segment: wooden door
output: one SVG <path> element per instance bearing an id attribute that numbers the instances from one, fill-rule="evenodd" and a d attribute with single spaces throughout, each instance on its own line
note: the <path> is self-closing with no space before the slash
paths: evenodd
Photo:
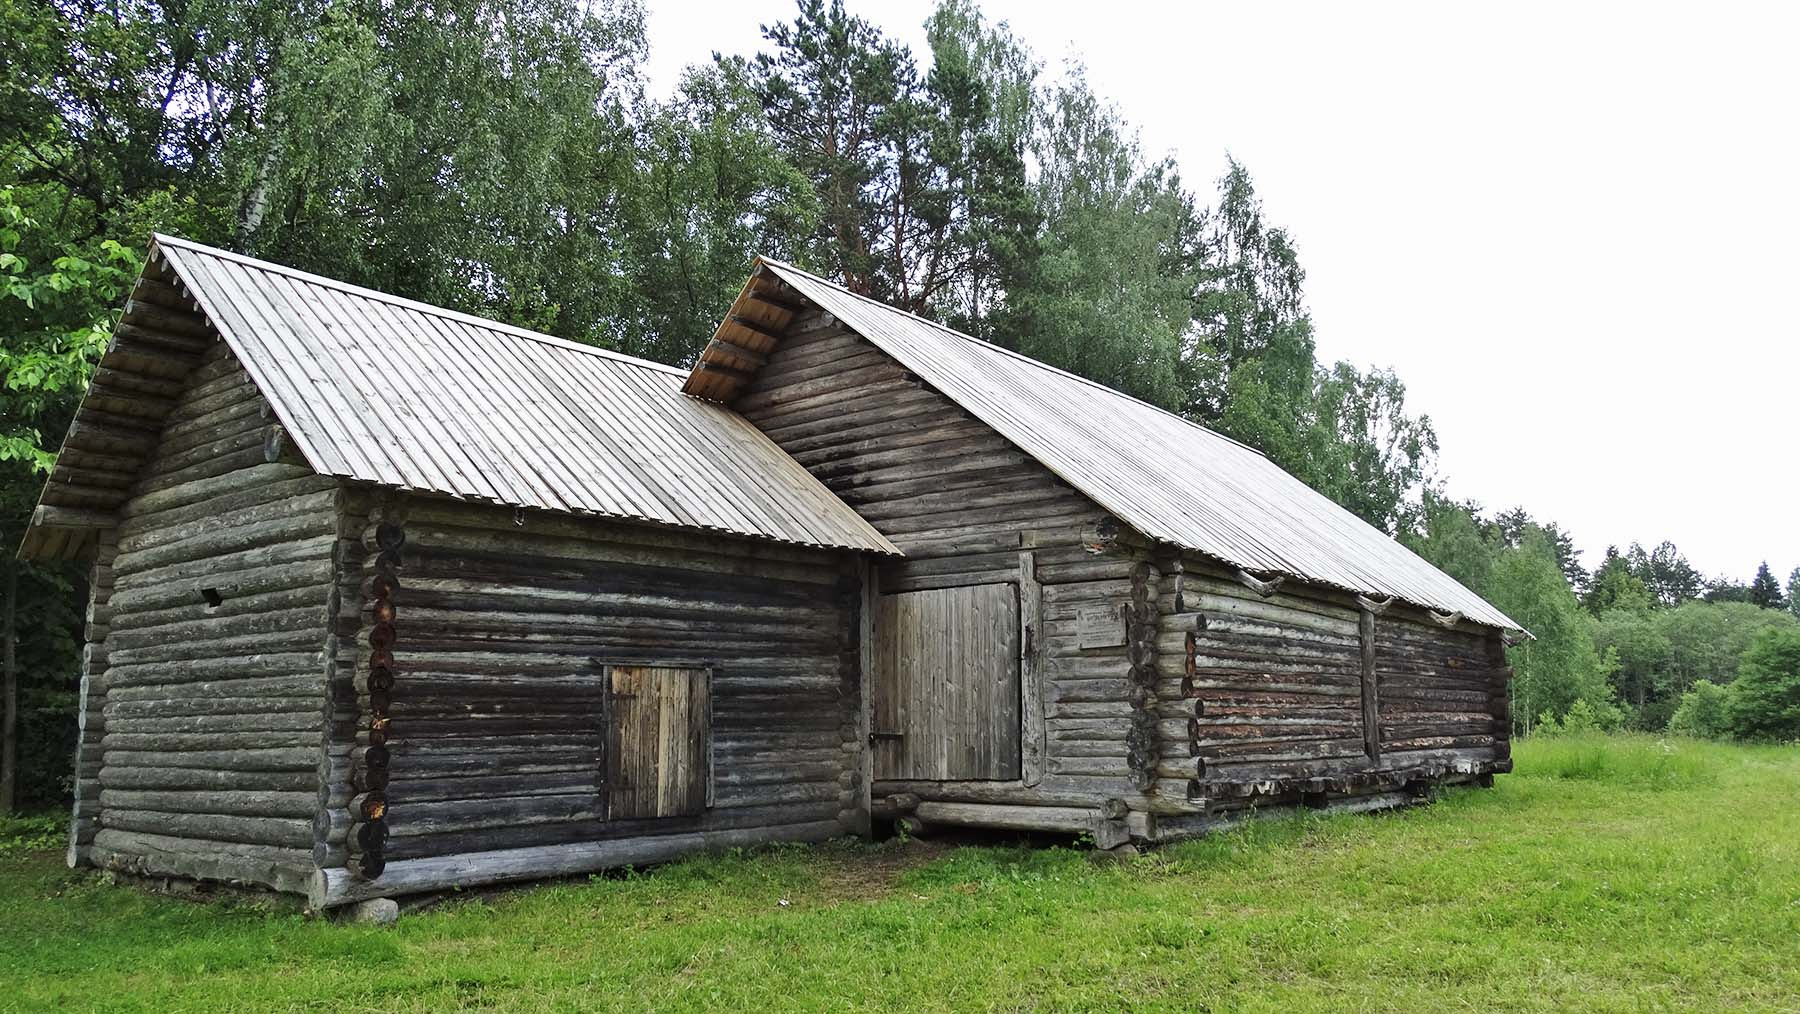
<path id="1" fill-rule="evenodd" d="M 901 780 L 1013 780 L 1021 777 L 1020 730 L 1020 633 L 1017 589 L 1013 584 L 990 584 L 887 595 L 878 598 L 875 621 L 875 661 L 872 722 L 875 778 Z"/>
<path id="2" fill-rule="evenodd" d="M 702 668 L 616 665 L 609 667 L 605 759 L 605 787 L 609 819 L 653 818 L 697 814 L 705 810 L 711 778 L 709 672 Z"/>

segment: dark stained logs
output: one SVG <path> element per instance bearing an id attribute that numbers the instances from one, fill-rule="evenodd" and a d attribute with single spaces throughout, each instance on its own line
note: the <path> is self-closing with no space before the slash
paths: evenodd
<path id="1" fill-rule="evenodd" d="M 314 819 L 309 801 L 317 792 L 332 590 L 335 483 L 299 465 L 267 462 L 261 450 L 268 435 L 260 395 L 223 345 L 212 344 L 200 366 L 189 369 L 152 445 L 116 447 L 145 457 L 128 496 L 103 544 L 90 617 L 82 743 L 77 772 L 76 859 L 119 870 L 189 876 L 212 876 L 293 890 L 309 876 Z"/>
<path id="2" fill-rule="evenodd" d="M 841 831 L 840 817 L 867 787 L 848 784 L 859 673 L 851 624 L 857 588 L 842 583 L 843 563 L 835 554 L 744 540 L 392 494 L 360 523 L 355 634 L 353 732 L 315 849 L 330 879 L 340 873 L 372 889 L 417 890 L 420 864 L 457 856 L 440 886 L 479 881 L 487 874 L 481 853 L 729 830 L 744 839 L 818 836 L 822 821 Z M 607 666 L 632 663 L 710 668 L 710 780 L 695 785 L 701 812 L 676 816 L 606 819 Z M 370 764 L 379 746 L 386 764 Z M 507 864 L 504 877 L 525 875 Z"/>
<path id="3" fill-rule="evenodd" d="M 1164 593 L 1161 647 L 1182 652 L 1180 665 L 1160 661 L 1158 686 L 1194 699 L 1194 737 L 1165 737 L 1160 774 L 1185 770 L 1180 758 L 1190 754 L 1203 763 L 1196 774 L 1202 793 L 1213 801 L 1271 795 L 1320 803 L 1320 793 L 1381 793 L 1406 785 L 1497 771 L 1508 754 L 1498 733 L 1507 677 L 1494 664 L 1498 635 L 1443 627 L 1419 611 L 1287 583 L 1267 595 L 1244 585 L 1235 572 L 1189 557 L 1181 588 Z"/>
<path id="4" fill-rule="evenodd" d="M 1371 761 L 1380 762 L 1379 697 L 1377 671 L 1376 619 L 1375 611 L 1364 605 L 1359 614 L 1359 633 L 1361 645 L 1361 683 L 1364 748 Z"/>
<path id="5" fill-rule="evenodd" d="M 1109 799 L 1124 800 L 1137 814 L 1165 804 L 1151 790 L 1159 763 L 1156 600 L 1161 576 L 1126 539 L 1088 545 L 1083 536 L 1110 520 L 1104 511 L 863 339 L 815 311 L 799 314 L 734 406 L 906 552 L 906 559 L 881 565 L 877 583 L 883 595 L 979 585 L 1012 584 L 1020 590 L 1021 779 L 928 784 L 923 798 L 944 802 L 1099 807 Z M 1076 629 L 1083 613 L 1105 613 L 1133 626 L 1105 644 L 1083 645 Z M 1047 810 L 1044 827 L 1057 826 Z"/>
<path id="6" fill-rule="evenodd" d="M 398 573 L 406 540 L 403 512 L 390 500 L 372 509 L 364 525 L 362 542 L 366 597 L 361 621 L 365 648 L 357 682 L 357 746 L 350 751 L 350 789 L 358 793 L 350 808 L 351 825 L 346 840 L 348 867 L 362 879 L 374 879 L 384 870 L 388 836 L 388 809 L 386 791 L 392 772 L 392 752 L 387 745 L 394 732 L 391 714 L 400 667 L 395 657 L 399 617 L 396 599 L 402 588 Z"/>

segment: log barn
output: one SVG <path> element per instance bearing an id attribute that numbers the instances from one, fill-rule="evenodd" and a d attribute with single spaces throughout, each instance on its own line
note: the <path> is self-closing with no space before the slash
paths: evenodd
<path id="1" fill-rule="evenodd" d="M 1381 808 L 1510 769 L 1506 642 L 1524 634 L 1500 611 L 1248 448 L 1125 395 L 860 296 L 785 263 L 763 258 L 691 370 L 677 370 L 159 235 L 59 454 L 20 554 L 92 565 L 70 862 L 148 875 L 221 880 L 305 894 L 315 906 L 653 862 L 708 848 L 870 833 L 876 820 L 1082 833 L 1102 847 L 1191 836 L 1270 807 Z"/>

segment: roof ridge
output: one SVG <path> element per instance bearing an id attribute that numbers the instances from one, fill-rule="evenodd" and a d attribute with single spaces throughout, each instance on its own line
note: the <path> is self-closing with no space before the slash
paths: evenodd
<path id="1" fill-rule="evenodd" d="M 166 245 L 229 261 L 260 270 L 284 275 L 294 279 L 452 320 L 476 325 L 489 330 L 664 373 L 685 377 L 690 372 L 680 368 L 539 332 L 483 317 L 361 286 L 164 233 L 156 232 L 151 235 L 155 244 Z"/>
<path id="2" fill-rule="evenodd" d="M 1211 436 L 1228 442 L 1266 459 L 1267 455 L 1257 448 L 1198 423 L 1179 414 L 1086 377 L 1051 365 L 1024 354 L 962 332 L 948 326 L 865 295 L 779 259 L 760 255 L 758 260 L 801 275 L 886 311 L 908 317 L 962 340 L 1010 357 L 1032 366 L 1088 385 L 1115 397 L 1126 399 L 1154 410 Z"/>

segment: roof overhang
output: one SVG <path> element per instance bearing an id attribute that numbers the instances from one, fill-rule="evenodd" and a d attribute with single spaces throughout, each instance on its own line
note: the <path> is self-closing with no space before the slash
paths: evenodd
<path id="1" fill-rule="evenodd" d="M 1378 601 L 1392 597 L 1415 606 L 1440 625 L 1524 631 L 1493 605 L 1277 466 L 1257 450 L 1118 391 L 893 307 L 781 261 L 759 256 L 749 280 L 690 373 L 682 390 L 695 397 L 729 404 L 744 391 L 803 310 L 814 307 L 873 344 L 1122 522 L 1150 538 L 1264 577 L 1282 577 Z"/>
<path id="2" fill-rule="evenodd" d="M 163 422 L 207 348 L 220 337 L 201 312 L 199 305 L 153 239 L 145 261 L 66 436 L 17 553 L 21 559 L 46 561 L 87 558 L 95 549 L 99 532 L 115 524 L 114 510 L 129 496 L 142 464 L 158 440 Z"/>
<path id="3" fill-rule="evenodd" d="M 690 396 L 727 405 L 746 388 L 785 335 L 786 330 L 800 314 L 813 307 L 814 303 L 778 276 L 758 256 L 748 280 L 700 354 L 682 390 Z"/>

